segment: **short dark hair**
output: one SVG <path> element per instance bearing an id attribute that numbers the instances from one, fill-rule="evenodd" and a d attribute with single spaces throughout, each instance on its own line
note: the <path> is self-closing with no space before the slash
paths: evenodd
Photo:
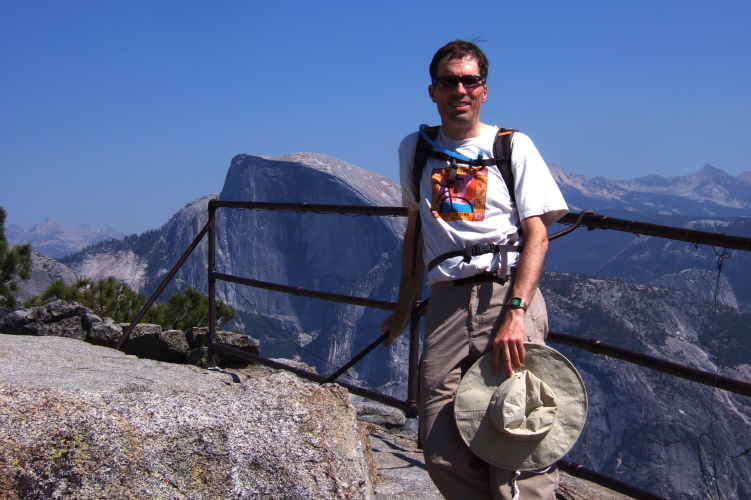
<path id="1" fill-rule="evenodd" d="M 432 83 L 438 77 L 437 70 L 439 63 L 448 56 L 448 60 L 471 58 L 475 60 L 478 66 L 482 80 L 487 80 L 489 62 L 482 50 L 473 43 L 462 40 L 456 40 L 446 44 L 436 52 L 431 62 L 429 70 Z"/>

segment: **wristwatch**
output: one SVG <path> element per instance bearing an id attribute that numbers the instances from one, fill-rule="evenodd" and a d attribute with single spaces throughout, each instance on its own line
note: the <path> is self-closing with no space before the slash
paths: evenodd
<path id="1" fill-rule="evenodd" d="M 522 299 L 518 297 L 514 297 L 509 300 L 506 304 L 507 307 L 514 309 L 521 309 L 525 311 L 526 313 L 528 306 L 528 304 Z"/>

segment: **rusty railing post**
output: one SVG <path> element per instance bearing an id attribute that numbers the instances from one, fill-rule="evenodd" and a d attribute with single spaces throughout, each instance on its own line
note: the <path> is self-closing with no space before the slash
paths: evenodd
<path id="1" fill-rule="evenodd" d="M 208 291 L 209 313 L 209 330 L 210 342 L 208 350 L 208 361 L 211 367 L 216 367 L 216 350 L 213 345 L 217 342 L 216 327 L 216 253 L 215 249 L 216 243 L 216 208 L 212 203 L 213 200 L 209 202 L 208 217 Z"/>
<path id="2" fill-rule="evenodd" d="M 410 321 L 410 334 L 409 353 L 408 376 L 408 391 L 406 403 L 406 409 L 407 417 L 413 418 L 417 417 L 418 411 L 417 403 L 419 388 L 419 380 L 418 376 L 419 366 L 419 335 L 420 315 L 412 314 Z M 413 311 L 419 307 L 422 295 L 422 290 L 420 290 L 415 300 Z"/>

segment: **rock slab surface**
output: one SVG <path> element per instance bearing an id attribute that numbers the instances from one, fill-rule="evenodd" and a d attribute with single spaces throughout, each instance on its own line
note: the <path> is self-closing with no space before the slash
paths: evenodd
<path id="1" fill-rule="evenodd" d="M 70 498 L 85 499 L 116 498 L 213 499 L 349 499 L 372 498 L 375 470 L 368 443 L 364 440 L 346 391 L 336 386 L 317 386 L 289 374 L 255 367 L 236 371 L 215 371 L 142 359 L 68 338 L 0 335 L 0 498 Z"/>

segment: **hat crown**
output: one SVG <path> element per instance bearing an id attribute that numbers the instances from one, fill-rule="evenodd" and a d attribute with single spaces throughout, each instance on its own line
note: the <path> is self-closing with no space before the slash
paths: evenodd
<path id="1" fill-rule="evenodd" d="M 497 430 L 512 439 L 522 441 L 530 441 L 542 439 L 549 432 L 555 421 L 558 407 L 554 391 L 543 381 L 528 370 L 524 370 L 507 379 L 495 390 L 488 407 L 488 413 L 493 424 Z"/>

